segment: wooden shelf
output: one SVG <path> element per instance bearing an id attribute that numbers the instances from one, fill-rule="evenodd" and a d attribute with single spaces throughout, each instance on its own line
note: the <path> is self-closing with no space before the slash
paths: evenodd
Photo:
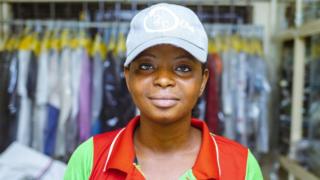
<path id="1" fill-rule="evenodd" d="M 314 35 L 316 34 L 320 34 L 320 19 L 319 19 L 312 21 L 305 24 L 298 29 L 298 31 L 299 35 L 303 37 L 308 36 Z"/>
<path id="2" fill-rule="evenodd" d="M 293 40 L 294 38 L 294 37 L 298 36 L 298 33 L 296 29 L 292 28 L 289 29 L 281 31 L 273 36 L 272 39 L 274 41 L 280 41 Z"/>
<path id="3" fill-rule="evenodd" d="M 282 156 L 280 158 L 280 163 L 283 168 L 295 177 L 299 179 L 314 180 L 320 180 L 320 178 L 312 174 L 305 169 L 296 162 L 286 157 Z"/>
<path id="4" fill-rule="evenodd" d="M 292 40 L 296 37 L 306 37 L 311 36 L 316 34 L 320 34 L 320 19 L 316 19 L 318 20 L 315 20 L 308 22 L 297 28 L 289 28 L 291 29 L 284 30 L 273 36 L 273 40 L 276 41 L 281 41 Z"/>

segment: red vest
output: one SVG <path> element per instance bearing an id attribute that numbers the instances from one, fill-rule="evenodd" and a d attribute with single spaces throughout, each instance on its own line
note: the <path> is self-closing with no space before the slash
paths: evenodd
<path id="1" fill-rule="evenodd" d="M 246 175 L 246 167 L 247 163 L 248 149 L 237 143 L 222 137 L 210 134 L 208 128 L 204 122 L 196 119 L 192 119 L 191 125 L 202 130 L 202 142 L 197 159 L 192 169 L 194 176 L 198 179 L 240 180 L 244 180 Z M 138 116 L 129 122 L 126 128 L 94 136 L 93 138 L 94 148 L 94 157 L 90 180 L 106 180 L 104 179 L 113 180 L 130 179 L 141 180 L 145 178 L 133 164 L 135 156 L 133 142 L 133 133 L 136 126 L 138 125 L 140 117 Z"/>

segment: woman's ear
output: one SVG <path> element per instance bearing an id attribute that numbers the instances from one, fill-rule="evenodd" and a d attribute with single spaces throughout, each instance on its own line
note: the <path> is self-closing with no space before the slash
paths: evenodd
<path id="1" fill-rule="evenodd" d="M 199 97 L 202 95 L 205 89 L 209 76 L 209 71 L 206 67 L 206 70 L 205 68 L 202 74 L 202 80 L 201 84 Z"/>

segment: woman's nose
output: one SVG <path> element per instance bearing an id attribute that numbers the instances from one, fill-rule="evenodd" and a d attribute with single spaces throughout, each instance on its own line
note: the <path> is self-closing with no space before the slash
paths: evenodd
<path id="1" fill-rule="evenodd" d="M 171 85 L 171 87 L 175 86 L 174 74 L 171 71 L 167 70 L 157 70 L 157 72 L 155 72 L 155 76 L 154 83 L 155 86 L 158 86 L 162 88 L 170 87 Z"/>

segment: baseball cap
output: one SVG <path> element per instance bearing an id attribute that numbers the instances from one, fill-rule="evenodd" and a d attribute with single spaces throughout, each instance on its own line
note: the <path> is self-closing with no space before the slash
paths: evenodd
<path id="1" fill-rule="evenodd" d="M 183 6 L 165 3 L 159 3 L 142 10 L 134 16 L 130 24 L 130 28 L 126 42 L 126 59 L 124 65 L 126 67 L 133 61 L 136 56 L 146 49 L 153 46 L 161 44 L 170 44 L 185 50 L 195 57 L 200 63 L 205 63 L 207 59 L 208 45 L 208 38 L 203 26 L 196 14 L 191 10 Z"/>

